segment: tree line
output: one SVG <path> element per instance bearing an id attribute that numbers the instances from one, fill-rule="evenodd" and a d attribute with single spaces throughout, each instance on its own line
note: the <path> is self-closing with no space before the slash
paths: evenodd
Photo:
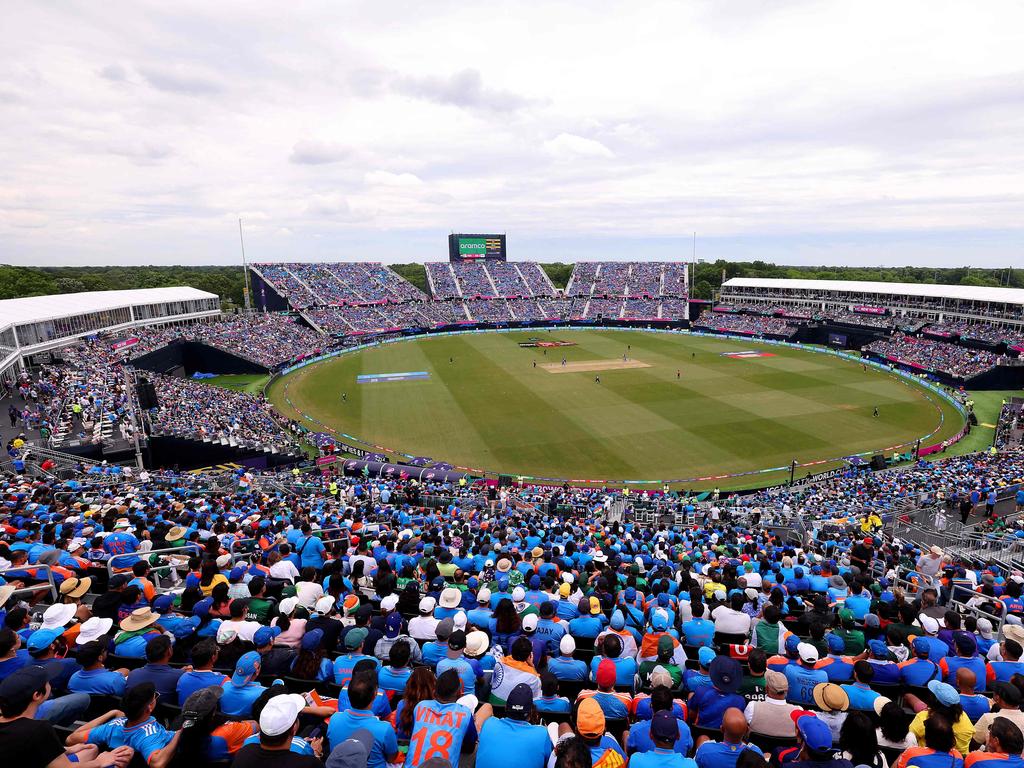
<path id="1" fill-rule="evenodd" d="M 187 285 L 219 295 L 226 306 L 240 306 L 243 302 L 243 277 L 241 268 L 236 266 L 184 266 L 34 267 L 0 265 L 0 299 L 91 291 L 162 287 Z M 711 299 L 721 285 L 722 278 L 743 277 L 825 279 L 1011 287 L 1024 289 L 1024 270 L 1005 269 L 904 267 L 841 267 L 819 266 L 801 267 L 770 264 L 762 261 L 731 262 L 719 261 L 693 264 L 691 275 L 691 296 L 700 299 Z M 421 290 L 427 291 L 426 273 L 422 263 L 390 265 L 395 271 Z M 557 288 L 565 288 L 574 266 L 568 263 L 543 263 L 543 268 Z"/>

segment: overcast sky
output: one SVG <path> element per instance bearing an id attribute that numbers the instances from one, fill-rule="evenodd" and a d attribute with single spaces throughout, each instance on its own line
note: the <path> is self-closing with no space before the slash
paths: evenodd
<path id="1" fill-rule="evenodd" d="M 1024 4 L 1017 2 L 636 2 L 451 2 L 447 0 L 267 3 L 8 2 L 0 35 L 0 263 L 47 265 L 133 263 L 232 263 L 239 259 L 237 219 L 243 217 L 250 260 L 444 260 L 447 232 L 507 232 L 510 258 L 542 260 L 690 258 L 695 230 L 698 258 L 761 259 L 789 264 L 908 264 L 1024 267 Z"/>

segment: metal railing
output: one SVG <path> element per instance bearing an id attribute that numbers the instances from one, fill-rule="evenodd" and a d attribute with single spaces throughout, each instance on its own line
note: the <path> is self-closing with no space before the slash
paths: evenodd
<path id="1" fill-rule="evenodd" d="M 30 570 L 36 570 L 45 569 L 47 577 L 46 584 L 50 592 L 51 599 L 52 603 L 57 601 L 59 592 L 54 579 L 51 566 L 47 565 L 26 565 L 22 567 L 13 567 L 6 569 L 0 571 L 0 576 L 14 572 L 24 572 Z M 44 586 L 40 583 L 33 585 L 15 589 L 11 595 L 29 592 L 37 592 Z M 13 580 L 23 580 L 18 577 L 13 577 Z"/>
<path id="2" fill-rule="evenodd" d="M 185 554 L 189 557 L 202 553 L 200 547 L 194 544 L 188 544 L 180 546 L 112 555 L 107 562 L 108 577 L 115 574 L 115 560 L 131 558 L 142 559 L 148 561 L 152 555 L 164 555 L 175 552 Z M 151 572 L 167 571 L 179 567 L 169 562 L 151 568 Z M 124 566 L 121 570 L 128 569 L 132 566 Z"/>

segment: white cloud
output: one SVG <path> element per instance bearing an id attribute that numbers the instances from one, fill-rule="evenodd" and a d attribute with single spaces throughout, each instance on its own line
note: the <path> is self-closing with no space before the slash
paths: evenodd
<path id="1" fill-rule="evenodd" d="M 554 138 L 544 142 L 544 150 L 554 156 L 562 158 L 581 157 L 590 157 L 613 158 L 613 153 L 601 142 L 576 135 L 567 133 L 560 133 Z"/>
<path id="2" fill-rule="evenodd" d="M 291 9 L 287 25 L 272 7 L 235 8 L 191 0 L 116 4 L 116 25 L 107 6 L 73 0 L 60 5 L 19 3 L 7 10 L 0 46 L 0 260 L 36 264 L 162 261 L 206 263 L 235 259 L 237 211 L 258 211 L 265 218 L 246 220 L 246 245 L 263 258 L 355 256 L 397 260 L 444 258 L 444 234 L 453 229 L 506 230 L 514 257 L 624 256 L 649 246 L 687 254 L 694 229 L 714 255 L 856 261 L 859 244 L 884 263 L 1019 262 L 1024 248 L 1024 101 L 1020 97 L 1024 6 L 1005 0 L 973 5 L 868 1 L 857 6 L 785 0 L 780 3 L 652 0 L 644 6 L 619 0 L 541 4 L 391 3 L 314 1 Z"/>
<path id="3" fill-rule="evenodd" d="M 422 187 L 423 181 L 413 173 L 396 173 L 379 170 L 366 173 L 365 180 L 368 185 L 375 186 L 402 187 Z"/>

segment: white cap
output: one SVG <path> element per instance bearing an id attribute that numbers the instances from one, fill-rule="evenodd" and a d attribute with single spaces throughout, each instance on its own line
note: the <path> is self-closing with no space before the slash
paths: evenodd
<path id="1" fill-rule="evenodd" d="M 809 643 L 800 643 L 797 647 L 798 656 L 804 663 L 816 663 L 819 659 L 819 654 L 817 648 L 813 645 Z"/>
<path id="2" fill-rule="evenodd" d="M 420 613 L 427 614 L 432 613 L 436 605 L 435 599 L 431 596 L 427 595 L 422 598 L 419 603 L 419 609 Z"/>
<path id="3" fill-rule="evenodd" d="M 319 614 L 330 614 L 334 609 L 336 604 L 334 596 L 328 595 L 324 595 L 317 600 L 314 606 L 315 611 Z"/>
<path id="4" fill-rule="evenodd" d="M 562 575 L 562 580 L 566 583 L 570 584 L 574 583 L 574 575 L 569 572 L 564 572 Z"/>
<path id="5" fill-rule="evenodd" d="M 727 595 L 724 590 L 719 589 L 715 590 L 713 595 L 715 600 L 722 601 L 726 600 Z"/>
<path id="6" fill-rule="evenodd" d="M 455 628 L 464 630 L 466 628 L 468 620 L 465 612 L 459 609 L 452 617 Z"/>
<path id="7" fill-rule="evenodd" d="M 934 618 L 925 614 L 921 614 L 919 617 L 919 623 L 926 634 L 931 635 L 936 635 L 939 630 L 939 622 Z"/>
<path id="8" fill-rule="evenodd" d="M 297 694 L 281 694 L 270 699 L 263 708 L 259 720 L 260 732 L 272 737 L 281 735 L 290 729 L 296 721 L 300 712 L 306 705 L 304 698 Z"/>
<path id="9" fill-rule="evenodd" d="M 538 622 L 539 620 L 537 614 L 528 614 L 522 618 L 522 629 L 526 632 L 534 632 L 537 628 Z"/>
<path id="10" fill-rule="evenodd" d="M 477 593 L 477 602 L 482 604 L 489 603 L 492 594 L 490 588 L 484 587 L 479 589 Z"/>
<path id="11" fill-rule="evenodd" d="M 386 612 L 391 612 L 397 607 L 398 601 L 398 595 L 390 594 L 382 599 L 380 603 L 381 609 Z"/>
<path id="12" fill-rule="evenodd" d="M 216 560 L 216 564 L 218 568 L 224 568 L 228 567 L 231 563 L 231 554 L 225 554 L 220 556 Z"/>
<path id="13" fill-rule="evenodd" d="M 102 618 L 93 616 L 83 623 L 76 641 L 76 645 L 83 645 L 94 640 L 97 640 L 110 631 L 113 625 L 113 620 L 109 618 Z"/>
<path id="14" fill-rule="evenodd" d="M 977 624 L 977 629 L 980 636 L 985 639 L 988 640 L 993 638 L 993 627 L 991 621 L 988 619 L 983 617 L 978 619 Z"/>
<path id="15" fill-rule="evenodd" d="M 564 634 L 561 639 L 559 645 L 560 650 L 563 655 L 570 656 L 576 651 L 576 644 L 574 638 L 568 634 Z"/>
<path id="16" fill-rule="evenodd" d="M 511 598 L 513 602 L 523 602 L 525 599 L 525 589 L 521 585 L 514 588 L 511 594 Z"/>
<path id="17" fill-rule="evenodd" d="M 43 614 L 42 629 L 56 629 L 63 628 L 74 616 L 78 607 L 73 604 L 52 604 L 47 608 Z"/>
<path id="18" fill-rule="evenodd" d="M 279 610 L 280 614 L 290 616 L 296 608 L 298 604 L 297 598 L 293 596 L 283 599 L 279 604 Z"/>

